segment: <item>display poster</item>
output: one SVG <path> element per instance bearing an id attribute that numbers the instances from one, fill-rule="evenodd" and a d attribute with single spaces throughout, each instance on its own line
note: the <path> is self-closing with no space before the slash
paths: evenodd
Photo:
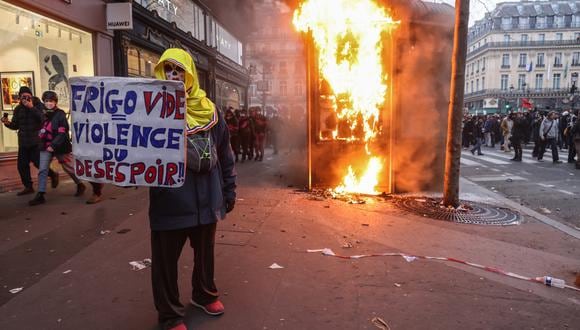
<path id="1" fill-rule="evenodd" d="M 124 186 L 180 187 L 184 184 L 186 151 L 185 128 L 186 98 L 183 82 L 137 78 L 105 77 L 74 77 L 70 79 L 73 152 L 75 172 L 79 179 Z"/>
<path id="2" fill-rule="evenodd" d="M 12 110 L 18 105 L 19 101 L 19 90 L 22 86 L 26 86 L 30 88 L 34 92 L 34 76 L 33 71 L 25 71 L 21 72 L 0 72 L 0 79 L 2 94 L 2 109 L 6 111 Z"/>
<path id="3" fill-rule="evenodd" d="M 55 50 L 42 47 L 39 47 L 40 82 L 41 92 L 49 90 L 56 92 L 59 98 L 58 103 L 60 108 L 67 110 L 69 102 L 68 79 L 68 57 L 66 53 L 60 52 Z"/>

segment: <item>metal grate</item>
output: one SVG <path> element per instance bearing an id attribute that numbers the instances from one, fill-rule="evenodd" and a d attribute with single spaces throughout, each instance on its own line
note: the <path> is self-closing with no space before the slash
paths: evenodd
<path id="1" fill-rule="evenodd" d="M 402 210 L 425 217 L 434 219 L 466 224 L 487 225 L 505 226 L 519 224 L 521 220 L 521 215 L 517 212 L 504 208 L 467 201 L 461 201 L 461 205 L 458 209 L 452 208 L 446 208 L 441 205 L 441 199 L 425 197 L 395 197 L 390 200 Z"/>

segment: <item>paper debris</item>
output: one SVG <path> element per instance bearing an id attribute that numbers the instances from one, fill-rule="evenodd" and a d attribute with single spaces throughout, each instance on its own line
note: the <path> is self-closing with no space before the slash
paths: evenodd
<path id="1" fill-rule="evenodd" d="M 69 270 L 64 271 L 63 274 L 67 274 L 73 271 L 69 269 Z"/>
<path id="2" fill-rule="evenodd" d="M 324 255 L 329 256 L 334 256 L 335 254 L 332 250 L 328 248 L 323 248 L 325 249 L 310 249 L 306 251 L 309 253 L 315 253 L 320 252 Z"/>
<path id="3" fill-rule="evenodd" d="M 274 263 L 268 267 L 271 269 L 282 269 L 285 267 L 278 265 L 280 264 Z"/>
<path id="4" fill-rule="evenodd" d="M 416 260 L 417 258 L 414 256 L 403 255 L 403 258 L 408 262 L 412 262 Z"/>
<path id="5" fill-rule="evenodd" d="M 545 214 L 549 214 L 553 213 L 548 209 L 543 207 L 539 209 L 539 211 Z"/>
<path id="6" fill-rule="evenodd" d="M 345 242 L 342 246 L 342 248 L 352 248 L 354 247 L 352 243 L 348 242 Z"/>
<path id="7" fill-rule="evenodd" d="M 132 261 L 128 263 L 133 267 L 132 270 L 137 271 L 144 269 L 150 266 L 151 266 L 151 259 L 145 259 L 142 261 Z"/>
<path id="8" fill-rule="evenodd" d="M 395 286 L 399 288 L 402 286 L 402 285 L 398 283 L 394 283 L 394 287 Z"/>
<path id="9" fill-rule="evenodd" d="M 384 330 L 390 330 L 390 328 L 388 324 L 381 318 L 379 317 L 375 317 L 370 321 L 378 328 Z"/>
<path id="10" fill-rule="evenodd" d="M 110 233 L 110 231 L 108 230 L 101 230 L 100 233 L 100 235 L 105 235 Z"/>
<path id="11" fill-rule="evenodd" d="M 23 287 L 18 287 L 20 288 L 16 288 L 9 290 L 10 293 L 15 294 L 23 290 Z"/>

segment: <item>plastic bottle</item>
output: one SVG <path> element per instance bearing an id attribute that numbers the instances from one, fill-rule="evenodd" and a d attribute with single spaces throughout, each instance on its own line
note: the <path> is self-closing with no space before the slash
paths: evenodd
<path id="1" fill-rule="evenodd" d="M 535 279 L 543 283 L 547 286 L 550 286 L 560 288 L 564 288 L 565 286 L 565 281 L 561 279 L 555 278 L 548 276 L 542 276 L 544 277 L 539 277 Z"/>

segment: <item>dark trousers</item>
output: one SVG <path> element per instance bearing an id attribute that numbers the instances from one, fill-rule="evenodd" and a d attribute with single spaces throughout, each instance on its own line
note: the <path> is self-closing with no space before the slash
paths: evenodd
<path id="1" fill-rule="evenodd" d="M 39 168 L 40 156 L 40 151 L 38 146 L 26 147 L 19 146 L 18 151 L 17 167 L 21 180 L 22 184 L 27 188 L 32 188 L 32 181 L 30 169 L 30 163 L 32 162 L 37 169 Z M 49 168 L 48 176 L 52 178 L 57 174 Z"/>
<path id="2" fill-rule="evenodd" d="M 216 224 L 207 224 L 183 229 L 166 231 L 151 231 L 152 260 L 152 282 L 154 301 L 158 314 L 159 322 L 169 326 L 177 324 L 182 320 L 184 313 L 184 307 L 180 301 L 178 286 L 178 261 L 185 243 L 188 238 L 194 251 L 194 264 L 192 278 L 192 299 L 201 306 L 214 302 L 218 299 L 218 292 L 214 280 L 214 251 Z"/>
<path id="3" fill-rule="evenodd" d="M 230 138 L 230 143 L 235 156 L 235 161 L 238 161 L 239 156 L 240 152 L 240 139 L 238 135 L 231 135 Z"/>
<path id="4" fill-rule="evenodd" d="M 93 193 L 98 196 L 101 196 L 102 194 L 102 190 L 105 184 L 101 183 L 90 182 L 90 183 L 92 187 Z"/>
<path id="5" fill-rule="evenodd" d="M 242 156 L 242 160 L 249 159 L 253 158 L 252 157 L 252 147 L 253 143 L 251 135 L 247 134 L 243 134 L 241 135 L 240 136 L 241 149 Z"/>
<path id="6" fill-rule="evenodd" d="M 522 144 L 522 140 L 518 138 L 513 138 L 512 141 L 512 145 L 514 149 L 515 155 L 513 159 L 519 161 L 523 160 L 522 159 L 523 153 L 521 142 Z"/>
<path id="7" fill-rule="evenodd" d="M 556 139 L 551 138 L 553 139 L 547 139 L 541 143 L 539 152 L 538 157 L 539 160 L 543 159 L 543 156 L 546 150 L 547 146 L 551 147 L 553 161 L 558 161 L 559 159 L 558 148 Z"/>

